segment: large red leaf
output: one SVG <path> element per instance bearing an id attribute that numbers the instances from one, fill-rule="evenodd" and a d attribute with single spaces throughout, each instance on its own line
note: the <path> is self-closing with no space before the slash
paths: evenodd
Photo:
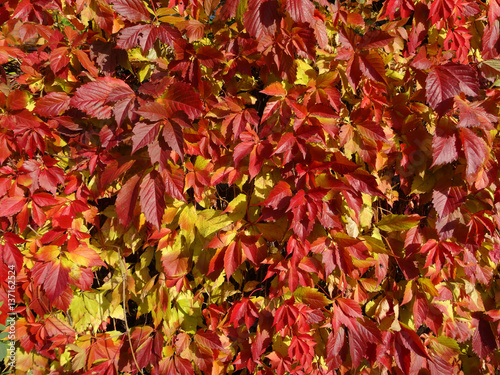
<path id="1" fill-rule="evenodd" d="M 25 203 L 26 199 L 27 198 L 21 197 L 9 197 L 2 199 L 0 202 L 0 217 L 9 217 L 14 215 L 21 211 Z"/>
<path id="2" fill-rule="evenodd" d="M 372 175 L 364 171 L 360 170 L 345 175 L 345 177 L 354 190 L 367 194 L 384 198 L 385 197 L 378 188 L 376 178 Z"/>
<path id="3" fill-rule="evenodd" d="M 162 173 L 164 178 L 166 193 L 174 198 L 182 201 L 186 201 L 186 198 L 184 196 L 185 176 L 182 168 L 177 168 L 173 167 L 171 172 L 165 169 Z"/>
<path id="4" fill-rule="evenodd" d="M 271 35 L 275 33 L 278 20 L 278 4 L 276 0 L 249 0 L 248 3 L 247 9 L 243 17 L 245 27 L 250 35 L 255 38 L 259 39 L 267 35 Z"/>
<path id="5" fill-rule="evenodd" d="M 198 330 L 194 337 L 194 341 L 200 345 L 209 349 L 222 350 L 224 349 L 222 345 L 221 341 L 219 337 L 215 332 L 211 331 L 207 331 L 205 332 L 201 330 Z"/>
<path id="6" fill-rule="evenodd" d="M 488 148 L 484 140 L 478 136 L 471 130 L 467 128 L 463 128 L 460 130 L 460 134 L 467 163 L 466 173 L 468 177 L 474 176 L 478 172 L 482 165 L 486 162 L 488 154 Z"/>
<path id="7" fill-rule="evenodd" d="M 263 205 L 270 206 L 276 209 L 282 206 L 285 201 L 286 205 L 288 207 L 289 198 L 292 197 L 292 192 L 290 188 L 289 184 L 284 181 L 280 181 L 274 188 L 269 195 L 265 201 L 260 204 Z M 285 206 L 281 208 L 286 208 Z"/>
<path id="8" fill-rule="evenodd" d="M 448 133 L 440 132 L 436 131 L 432 141 L 433 155 L 433 161 L 432 166 L 445 164 L 450 163 L 458 159 L 458 137 L 456 133 Z"/>
<path id="9" fill-rule="evenodd" d="M 314 18 L 314 13 L 315 7 L 313 3 L 309 0 L 286 0 L 286 9 L 294 21 L 299 22 L 309 23 L 313 22 Z"/>
<path id="10" fill-rule="evenodd" d="M 55 49 L 51 52 L 49 60 L 50 60 L 50 66 L 51 70 L 55 73 L 59 72 L 65 68 L 67 68 L 70 62 L 70 58 L 68 54 L 68 48 L 66 47 L 60 47 Z"/>
<path id="11" fill-rule="evenodd" d="M 174 121 L 165 120 L 162 135 L 167 144 L 179 155 L 182 161 L 184 161 L 184 148 L 183 150 L 184 140 L 182 128 Z"/>
<path id="12" fill-rule="evenodd" d="M 345 338 L 345 331 L 343 327 L 340 327 L 336 333 L 331 332 L 328 338 L 326 350 L 327 355 L 326 357 L 326 361 L 328 368 L 332 371 L 340 366 L 343 362 L 341 356 L 340 357 L 341 350 L 344 344 Z"/>
<path id="13" fill-rule="evenodd" d="M 165 106 L 155 101 L 149 101 L 141 105 L 140 110 L 136 111 L 138 114 L 151 121 L 157 121 L 162 120 L 168 117 L 171 113 L 165 107 Z"/>
<path id="14" fill-rule="evenodd" d="M 233 241 L 228 246 L 225 251 L 224 258 L 224 268 L 226 272 L 227 279 L 229 280 L 230 277 L 236 270 L 241 264 L 243 260 L 241 248 L 239 245 L 239 242 Z"/>
<path id="15" fill-rule="evenodd" d="M 458 93 L 459 82 L 454 76 L 445 69 L 438 66 L 431 70 L 426 80 L 426 99 L 433 109 L 437 109 L 440 104 L 447 99 L 451 98 Z"/>
<path id="16" fill-rule="evenodd" d="M 139 193 L 139 189 L 140 175 L 134 175 L 125 183 L 119 191 L 117 196 L 116 205 L 116 212 L 119 220 L 122 225 L 126 228 L 134 218 L 134 211 Z"/>
<path id="17" fill-rule="evenodd" d="M 462 188 L 455 186 L 442 189 L 437 189 L 433 191 L 433 204 L 439 216 L 442 217 L 446 216 L 453 212 L 465 201 L 466 193 Z"/>
<path id="18" fill-rule="evenodd" d="M 144 213 L 147 221 L 154 225 L 157 229 L 161 228 L 162 219 L 166 205 L 164 200 L 165 186 L 163 180 L 157 171 L 154 170 L 145 176 L 140 186 L 140 203 L 142 210 Z"/>
<path id="19" fill-rule="evenodd" d="M 455 102 L 460 112 L 460 120 L 457 127 L 479 127 L 485 130 L 493 130 L 495 126 L 492 124 L 498 122 L 498 117 L 487 112 L 481 105 L 481 103 L 468 103 L 458 97 L 455 97 Z"/>
<path id="20" fill-rule="evenodd" d="M 380 82 L 385 82 L 385 65 L 380 55 L 375 51 L 371 51 L 365 55 L 364 53 L 356 55 L 359 60 L 359 66 L 361 71 L 363 72 L 365 76 L 372 80 Z"/>
<path id="21" fill-rule="evenodd" d="M 135 93 L 125 82 L 119 79 L 107 77 L 100 78 L 93 82 L 88 83 L 78 88 L 75 94 L 71 100 L 71 105 L 88 114 L 89 115 L 98 119 L 107 119 L 111 117 L 113 108 L 109 103 L 114 102 L 119 102 L 123 101 L 130 102 L 135 98 Z"/>
<path id="22" fill-rule="evenodd" d="M 23 264 L 23 260 L 24 258 L 21 252 L 18 248 L 15 243 L 4 237 L 5 244 L 0 244 L 0 248 L 1 258 L 5 264 L 5 265 L 10 266 L 16 266 L 15 270 L 18 272 L 20 271 Z"/>
<path id="23" fill-rule="evenodd" d="M 70 104 L 70 97 L 63 92 L 51 92 L 36 101 L 34 112 L 42 116 L 47 117 L 52 117 L 60 115 L 67 109 Z"/>
<path id="24" fill-rule="evenodd" d="M 150 15 L 147 9 L 141 0 L 112 0 L 113 8 L 116 12 L 123 16 L 130 21 L 134 22 L 143 21 L 149 21 Z"/>
<path id="25" fill-rule="evenodd" d="M 472 347 L 475 353 L 481 358 L 485 358 L 488 354 L 497 349 L 497 344 L 489 322 L 483 319 L 473 318 L 473 322 L 476 324 L 476 329 L 472 338 Z"/>
<path id="26" fill-rule="evenodd" d="M 470 96 L 476 96 L 479 92 L 479 82 L 475 71 L 469 66 L 458 64 L 450 64 L 452 63 L 434 67 L 430 72 L 426 80 L 426 99 L 433 109 L 442 115 L 449 109 L 451 102 L 450 100 L 453 96 L 462 92 Z"/>
<path id="27" fill-rule="evenodd" d="M 181 82 L 176 82 L 169 87 L 165 95 L 159 100 L 171 114 L 177 111 L 183 112 L 188 116 L 190 120 L 193 120 L 201 114 L 203 107 L 203 105 L 198 94 L 194 90 L 192 86 Z"/>
<path id="28" fill-rule="evenodd" d="M 148 145 L 152 143 L 156 138 L 158 134 L 160 129 L 160 123 L 152 124 L 148 124 L 140 122 L 135 124 L 133 131 L 134 135 L 132 137 L 132 154 L 143 147 Z"/>
<path id="29" fill-rule="evenodd" d="M 133 26 L 127 27 L 123 29 L 118 36 L 117 41 L 117 47 L 127 50 L 139 46 L 141 47 L 144 52 L 149 51 L 153 46 L 156 40 L 159 40 L 173 47 L 173 41 L 182 37 L 179 31 L 166 24 L 160 24 L 159 26 L 155 26 L 152 24 L 139 24 Z"/>
<path id="30" fill-rule="evenodd" d="M 69 275 L 69 269 L 62 265 L 59 259 L 56 259 L 50 262 L 40 263 L 35 264 L 31 272 L 33 279 L 37 285 L 41 285 L 46 293 L 48 298 L 52 302 L 61 295 L 68 285 Z"/>

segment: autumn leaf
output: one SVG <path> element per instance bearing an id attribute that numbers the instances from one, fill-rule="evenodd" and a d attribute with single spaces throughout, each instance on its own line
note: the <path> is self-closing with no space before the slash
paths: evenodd
<path id="1" fill-rule="evenodd" d="M 128 226 L 134 217 L 134 212 L 137 201 L 139 194 L 139 183 L 141 179 L 139 175 L 134 175 L 125 183 L 119 191 L 117 195 L 116 206 L 116 211 L 118 218 L 120 222 L 124 227 L 128 227 Z"/>
<path id="2" fill-rule="evenodd" d="M 62 92 L 52 92 L 36 101 L 34 112 L 42 116 L 47 117 L 52 117 L 60 115 L 66 111 L 70 104 L 71 98 L 66 94 Z"/>
<path id="3" fill-rule="evenodd" d="M 153 170 L 144 177 L 140 185 L 140 204 L 146 218 L 146 219 L 158 229 L 160 229 L 165 208 L 165 199 L 164 201 L 165 186 L 163 180 L 158 172 Z M 125 216 L 124 219 L 128 219 Z"/>
<path id="4" fill-rule="evenodd" d="M 412 228 L 418 225 L 420 220 L 424 218 L 416 214 L 410 215 L 396 215 L 393 214 L 384 216 L 377 224 L 377 227 L 382 230 L 387 231 L 398 231 L 407 230 Z"/>
<path id="5" fill-rule="evenodd" d="M 43 263 L 37 263 L 33 268 L 31 272 L 35 283 L 42 286 L 50 301 L 52 302 L 61 295 L 68 285 L 69 275 L 69 269 L 60 262 L 59 258 L 52 261 Z"/>
<path id="6" fill-rule="evenodd" d="M 467 163 L 466 174 L 469 177 L 476 175 L 481 167 L 487 160 L 488 153 L 488 149 L 486 144 L 483 139 L 478 136 L 471 130 L 467 128 L 463 128 L 460 132 L 460 137 L 462 142 L 465 155 Z"/>
<path id="7" fill-rule="evenodd" d="M 112 0 L 113 8 L 118 13 L 123 16 L 130 21 L 134 22 L 145 21 L 149 21 L 150 15 L 147 9 L 141 0 Z"/>
<path id="8" fill-rule="evenodd" d="M 71 100 L 71 105 L 93 117 L 100 119 L 109 119 L 113 114 L 120 125 L 124 116 L 135 97 L 134 91 L 123 81 L 119 79 L 108 77 L 100 78 L 93 82 L 88 83 L 78 88 Z M 110 103 L 115 103 L 115 107 L 111 106 Z"/>

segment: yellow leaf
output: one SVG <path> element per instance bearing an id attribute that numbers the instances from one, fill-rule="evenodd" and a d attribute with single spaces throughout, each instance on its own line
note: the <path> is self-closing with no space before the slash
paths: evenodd
<path id="1" fill-rule="evenodd" d="M 432 282 L 429 278 L 419 278 L 418 281 L 424 291 L 434 297 L 440 296 L 436 288 Z"/>
<path id="2" fill-rule="evenodd" d="M 294 296 L 298 301 L 309 305 L 311 308 L 316 309 L 322 308 L 332 303 L 332 301 L 327 298 L 323 293 L 314 288 L 308 287 L 299 287 L 294 291 Z"/>
<path id="3" fill-rule="evenodd" d="M 215 233 L 233 223 L 233 220 L 227 215 L 221 215 L 219 211 L 209 209 L 200 212 L 196 222 L 196 226 L 199 232 L 203 237 L 207 238 L 215 234 Z"/>

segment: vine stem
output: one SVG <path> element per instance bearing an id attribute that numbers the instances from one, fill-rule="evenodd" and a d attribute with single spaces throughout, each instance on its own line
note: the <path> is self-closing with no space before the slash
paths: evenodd
<path id="1" fill-rule="evenodd" d="M 126 279 L 127 281 L 126 267 L 122 249 L 120 249 L 120 266 L 122 278 L 122 301 L 124 313 L 124 318 L 127 334 L 128 339 L 133 360 L 136 367 L 141 374 L 144 375 L 143 371 L 140 368 L 137 361 L 134 349 L 133 348 L 132 341 L 130 333 L 130 329 L 128 323 L 126 315 L 127 314 L 126 301 Z"/>

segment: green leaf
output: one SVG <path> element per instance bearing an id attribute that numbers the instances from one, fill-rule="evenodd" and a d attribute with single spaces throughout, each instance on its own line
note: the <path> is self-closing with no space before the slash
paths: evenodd
<path id="1" fill-rule="evenodd" d="M 415 214 L 411 215 L 395 215 L 391 214 L 386 216 L 381 220 L 377 223 L 377 227 L 381 230 L 388 232 L 394 231 L 398 231 L 407 230 L 412 228 L 418 225 L 420 221 L 423 217 Z"/>
<path id="2" fill-rule="evenodd" d="M 196 227 L 201 235 L 206 238 L 210 237 L 220 230 L 234 222 L 228 215 L 221 215 L 221 211 L 211 210 L 207 210 L 201 211 L 198 215 L 196 222 Z"/>
<path id="3" fill-rule="evenodd" d="M 4 342 L 0 342 L 0 361 L 4 362 L 3 361 L 4 359 L 7 355 L 7 346 Z"/>

